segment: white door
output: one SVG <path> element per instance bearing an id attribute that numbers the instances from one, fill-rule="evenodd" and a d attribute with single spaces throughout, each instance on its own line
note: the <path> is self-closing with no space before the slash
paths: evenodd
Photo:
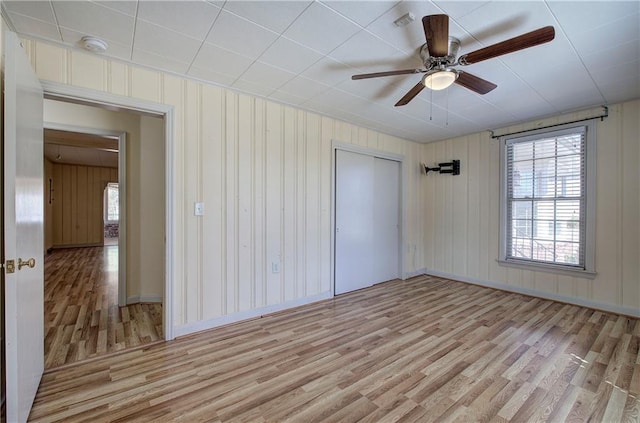
<path id="1" fill-rule="evenodd" d="M 9 260 L 15 260 L 15 272 L 5 269 L 5 305 L 6 379 L 6 416 L 8 422 L 23 422 L 27 420 L 42 374 L 44 365 L 43 282 L 44 276 L 43 245 L 43 91 L 15 34 L 6 31 L 5 51 L 4 168 L 4 258 L 5 267 Z M 34 266 L 24 265 L 23 261 Z"/>
<path id="2" fill-rule="evenodd" d="M 336 174 L 335 249 L 335 295 L 371 286 L 372 282 L 373 235 L 372 231 L 374 215 L 373 205 L 374 185 L 373 174 L 374 164 L 373 157 L 340 150 L 336 150 Z"/>
<path id="3" fill-rule="evenodd" d="M 335 223 L 335 295 L 371 286 L 376 283 L 398 278 L 400 274 L 400 191 L 401 183 L 400 162 L 342 150 L 336 150 Z"/>
<path id="4" fill-rule="evenodd" d="M 400 162 L 381 158 L 374 158 L 374 219 L 373 242 L 375 258 L 373 262 L 373 284 L 398 278 L 400 273 L 399 259 L 400 255 Z"/>

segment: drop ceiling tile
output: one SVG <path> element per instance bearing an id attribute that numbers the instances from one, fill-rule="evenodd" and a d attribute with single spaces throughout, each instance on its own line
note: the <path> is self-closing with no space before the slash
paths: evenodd
<path id="1" fill-rule="evenodd" d="M 598 95 L 598 90 L 591 77 L 583 67 L 576 66 L 568 69 L 561 67 L 548 67 L 545 72 L 533 73 L 529 75 L 525 78 L 526 83 L 534 89 L 545 99 L 557 107 L 562 104 L 566 104 L 571 97 L 587 98 L 591 98 Z M 513 85 L 506 88 L 511 92 L 520 92 L 521 86 Z M 601 98 L 600 102 L 605 101 Z"/>
<path id="2" fill-rule="evenodd" d="M 371 32 L 396 48 L 408 53 L 417 55 L 418 50 L 425 41 L 425 37 L 422 22 L 422 17 L 426 15 L 442 13 L 440 9 L 430 2 L 411 2 L 403 1 L 367 26 L 367 30 Z M 416 17 L 415 21 L 404 27 L 399 27 L 395 26 L 394 21 L 409 12 L 413 13 Z M 450 22 L 450 31 L 453 36 L 455 33 L 453 22 Z"/>
<path id="3" fill-rule="evenodd" d="M 358 70 L 343 63 L 330 58 L 331 57 L 325 57 L 320 60 L 309 67 L 301 74 L 304 76 L 319 82 L 329 85 L 335 85 L 340 82 L 351 78 L 351 76 L 359 72 Z"/>
<path id="4" fill-rule="evenodd" d="M 301 76 L 297 76 L 280 87 L 279 90 L 283 92 L 307 99 L 311 98 L 332 88 L 329 86 Z"/>
<path id="5" fill-rule="evenodd" d="M 10 20 L 14 26 L 16 31 L 21 34 L 28 34 L 44 38 L 58 41 L 62 41 L 57 25 L 52 24 L 28 17 L 23 15 L 12 13 L 8 13 Z"/>
<path id="6" fill-rule="evenodd" d="M 105 54 L 103 55 L 120 58 L 126 60 L 130 60 L 132 49 L 130 44 L 123 44 L 107 38 L 102 39 L 107 42 L 108 48 Z M 60 27 L 64 43 L 76 48 L 81 48 L 80 41 L 82 37 L 87 34 L 80 32 L 74 31 Z"/>
<path id="7" fill-rule="evenodd" d="M 229 1 L 224 4 L 224 9 L 271 30 L 278 33 L 282 33 L 311 3 L 311 1 L 306 0 L 304 1 Z"/>
<path id="8" fill-rule="evenodd" d="M 579 64 L 578 56 L 574 51 L 571 44 L 563 34 L 557 31 L 555 39 L 547 43 L 489 60 L 488 62 L 498 61 L 502 61 L 511 69 L 520 75 L 525 76 L 535 73 L 540 73 L 541 67 L 550 65 L 557 66 L 563 65 L 569 67 Z M 474 65 L 469 65 L 466 69 L 473 69 Z"/>
<path id="9" fill-rule="evenodd" d="M 330 52 L 360 30 L 361 28 L 327 7 L 319 3 L 312 3 L 292 24 L 283 34 L 285 37 L 325 54 Z"/>
<path id="10" fill-rule="evenodd" d="M 364 27 L 365 27 L 379 17 L 395 6 L 400 2 L 396 0 L 390 1 L 374 1 L 363 0 L 359 1 L 321 1 L 327 6 L 349 19 Z"/>
<path id="11" fill-rule="evenodd" d="M 286 92 L 280 90 L 276 90 L 269 95 L 269 98 L 283 103 L 298 106 L 307 100 L 307 98 L 302 97 Z"/>
<path id="12" fill-rule="evenodd" d="M 514 1 L 516 2 L 492 2 L 486 3 L 476 9 L 471 13 L 456 20 L 458 24 L 467 31 L 484 46 L 487 46 L 526 33 L 544 26 L 555 24 L 554 18 L 544 2 Z"/>
<path id="13" fill-rule="evenodd" d="M 245 56 L 256 59 L 278 38 L 278 34 L 275 33 L 247 20 L 226 11 L 222 10 L 212 29 L 207 37 L 206 42 L 210 43 Z"/>
<path id="14" fill-rule="evenodd" d="M 338 89 L 333 88 L 324 92 L 304 103 L 305 106 L 321 108 L 338 109 L 353 110 L 357 108 L 362 107 L 368 103 L 368 101 L 360 97 L 348 93 Z"/>
<path id="15" fill-rule="evenodd" d="M 637 15 L 640 11 L 640 2 L 636 1 L 590 1 L 584 2 L 566 1 L 549 1 L 548 5 L 561 25 L 563 30 L 570 36 L 594 30 L 628 16 Z M 635 24 L 638 25 L 637 19 Z"/>
<path id="16" fill-rule="evenodd" d="M 125 45 L 131 43 L 134 26 L 134 21 L 133 17 L 127 15 L 99 5 L 95 3 L 75 1 L 62 1 L 58 2 L 54 2 L 53 6 L 60 26 L 83 34 L 96 36 L 115 41 Z"/>
<path id="17" fill-rule="evenodd" d="M 335 87 L 349 93 L 362 97 L 374 102 L 379 102 L 383 104 L 395 104 L 403 94 L 399 96 L 397 93 L 397 86 L 393 84 L 389 78 L 371 78 L 373 79 L 351 80 L 346 80 Z"/>
<path id="18" fill-rule="evenodd" d="M 187 74 L 191 76 L 203 80 L 230 87 L 236 79 L 236 77 L 227 75 L 213 71 L 209 68 L 204 68 L 195 66 L 191 66 Z"/>
<path id="19" fill-rule="evenodd" d="M 434 1 L 436 6 L 442 9 L 443 13 L 449 15 L 451 19 L 457 19 L 472 13 L 478 8 L 489 2 L 487 1 Z"/>
<path id="20" fill-rule="evenodd" d="M 358 68 L 366 72 L 374 72 L 384 68 L 396 69 L 401 66 L 406 55 L 367 31 L 360 31 L 347 41 L 338 47 L 329 54 L 329 57 L 353 67 Z M 416 64 L 420 67 L 420 62 Z"/>
<path id="21" fill-rule="evenodd" d="M 243 81 L 264 86 L 266 88 L 270 88 L 270 92 L 280 87 L 288 81 L 294 78 L 295 74 L 286 71 L 261 62 L 254 62 L 247 70 L 244 74 L 240 77 Z"/>
<path id="22" fill-rule="evenodd" d="M 203 44 L 194 61 L 192 66 L 204 69 L 208 69 L 213 72 L 226 75 L 235 79 L 245 72 L 253 62 L 253 59 L 248 58 L 210 44 Z"/>
<path id="23" fill-rule="evenodd" d="M 231 87 L 243 92 L 263 97 L 267 97 L 270 93 L 274 91 L 273 88 L 269 87 L 265 85 L 240 79 L 235 81 Z"/>
<path id="24" fill-rule="evenodd" d="M 610 104 L 617 102 L 625 101 L 636 98 L 640 98 L 640 60 L 625 63 L 609 68 L 603 69 L 592 74 L 600 90 L 605 93 L 605 101 Z"/>
<path id="25" fill-rule="evenodd" d="M 15 13 L 55 25 L 56 23 L 52 8 L 49 1 L 3 1 L 6 11 L 10 13 Z"/>
<path id="26" fill-rule="evenodd" d="M 586 55 L 595 51 L 599 51 L 605 53 L 610 49 L 630 41 L 640 39 L 640 14 L 636 13 L 593 29 L 584 31 L 581 33 L 570 35 L 569 38 L 580 55 Z"/>
<path id="27" fill-rule="evenodd" d="M 199 41 L 157 25 L 152 24 L 144 21 L 138 20 L 135 32 L 134 49 L 144 50 L 176 61 L 190 63 L 194 58 L 201 44 Z"/>
<path id="28" fill-rule="evenodd" d="M 101 5 L 132 16 L 135 16 L 138 5 L 138 0 L 107 0 L 103 1 L 93 1 Z M 143 1 L 149 1 L 145 0 Z"/>
<path id="29" fill-rule="evenodd" d="M 132 58 L 134 62 L 149 66 L 154 68 L 182 74 L 186 73 L 186 72 L 189 67 L 189 62 L 181 62 L 142 50 L 134 48 Z"/>
<path id="30" fill-rule="evenodd" d="M 290 40 L 283 38 L 279 38 L 260 56 L 259 61 L 288 70 L 295 73 L 300 73 L 314 63 L 321 59 L 323 56 L 316 52 Z"/>
<path id="31" fill-rule="evenodd" d="M 201 1 L 193 1 L 188 4 L 188 8 L 183 2 L 173 1 L 143 1 L 139 3 L 137 18 L 159 25 L 200 40 L 204 39 L 216 18 L 220 12 L 220 8 L 209 3 Z"/>
<path id="32" fill-rule="evenodd" d="M 583 63 L 591 74 L 604 71 L 605 72 L 610 68 L 612 64 L 621 64 L 633 62 L 640 60 L 640 40 L 631 40 L 631 41 L 614 46 L 606 51 L 607 60 L 603 60 L 603 55 L 601 51 L 596 51 L 581 56 Z"/>

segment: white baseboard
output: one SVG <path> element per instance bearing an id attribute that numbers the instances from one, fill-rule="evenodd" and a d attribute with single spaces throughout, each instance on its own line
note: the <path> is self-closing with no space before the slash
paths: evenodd
<path id="1" fill-rule="evenodd" d="M 164 298 L 160 295 L 151 295 L 149 296 L 132 296 L 127 298 L 127 305 L 131 304 L 140 303 L 162 303 Z"/>
<path id="2" fill-rule="evenodd" d="M 328 291 L 320 294 L 296 300 L 290 301 L 280 304 L 272 305 L 218 317 L 216 318 L 178 326 L 174 326 L 174 336 L 177 337 L 186 335 L 245 320 L 254 318 L 284 310 L 324 300 L 332 297 L 332 293 Z"/>
<path id="3" fill-rule="evenodd" d="M 425 268 L 421 268 L 423 269 L 418 269 L 414 271 L 410 272 L 405 272 L 403 275 L 402 280 L 404 280 L 409 279 L 414 277 L 419 276 L 426 274 L 427 269 Z"/>
<path id="4" fill-rule="evenodd" d="M 640 310 L 632 307 L 606 303 L 580 298 L 568 296 L 525 288 L 519 287 L 498 282 L 488 281 L 478 279 L 425 268 L 423 274 L 431 275 L 481 286 L 522 294 L 539 298 L 557 301 L 614 313 L 640 318 Z"/>

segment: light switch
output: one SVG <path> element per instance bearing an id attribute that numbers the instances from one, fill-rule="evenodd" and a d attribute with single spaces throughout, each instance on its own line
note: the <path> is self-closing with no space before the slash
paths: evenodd
<path id="1" fill-rule="evenodd" d="M 204 203 L 202 202 L 196 202 L 194 208 L 194 215 L 197 216 L 203 216 L 205 213 Z"/>

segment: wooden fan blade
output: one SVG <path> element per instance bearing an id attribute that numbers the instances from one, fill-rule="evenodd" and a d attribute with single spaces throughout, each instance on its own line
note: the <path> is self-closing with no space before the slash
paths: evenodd
<path id="1" fill-rule="evenodd" d="M 507 54 L 548 42 L 554 39 L 555 35 L 555 31 L 553 26 L 547 26 L 530 32 L 492 45 L 461 56 L 458 61 L 462 65 L 466 65 L 480 62 L 492 58 Z"/>
<path id="2" fill-rule="evenodd" d="M 425 85 L 421 81 L 417 84 L 410 90 L 395 104 L 395 107 L 400 106 L 406 105 L 425 88 Z"/>
<path id="3" fill-rule="evenodd" d="M 445 57 L 448 53 L 449 21 L 448 15 L 441 14 L 439 15 L 432 15 L 424 16 L 422 20 L 427 44 L 429 53 L 432 57 Z"/>
<path id="4" fill-rule="evenodd" d="M 380 72 L 364 74 L 358 74 L 351 77 L 352 80 L 356 80 L 372 78 L 390 76 L 408 74 L 422 73 L 427 71 L 426 70 L 420 69 L 406 69 L 404 70 L 399 70 Z"/>
<path id="5" fill-rule="evenodd" d="M 455 82 L 455 83 L 473 91 L 479 94 L 485 94 L 491 91 L 497 87 L 497 85 L 490 82 L 467 72 L 458 71 L 458 77 Z"/>

